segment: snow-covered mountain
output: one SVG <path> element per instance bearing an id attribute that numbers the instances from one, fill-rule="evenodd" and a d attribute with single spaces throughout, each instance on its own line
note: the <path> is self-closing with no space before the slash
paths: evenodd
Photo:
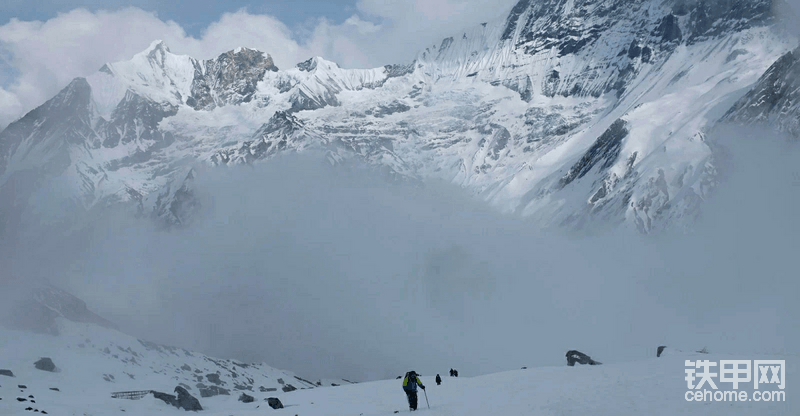
<path id="1" fill-rule="evenodd" d="M 798 46 L 796 39 L 778 29 L 771 11 L 777 0 L 705 1 L 677 0 L 521 0 L 505 19 L 479 25 L 424 49 L 414 62 L 371 69 L 344 69 L 318 56 L 287 70 L 277 70 L 269 55 L 242 47 L 205 62 L 173 53 L 159 40 L 128 62 L 108 63 L 95 74 L 73 80 L 61 93 L 0 132 L 0 234 L 10 236 L 43 217 L 57 225 L 70 215 L 125 202 L 172 225 L 185 222 L 194 210 L 192 166 L 198 162 L 216 165 L 255 163 L 285 152 L 324 151 L 332 163 L 364 162 L 397 179 L 423 181 L 436 177 L 457 184 L 500 210 L 527 216 L 546 225 L 584 226 L 599 222 L 624 223 L 646 232 L 666 226 L 688 224 L 717 183 L 714 153 L 705 136 L 721 118 L 738 121 L 776 120 L 787 131 L 797 134 L 796 100 L 787 97 L 769 117 L 756 115 L 751 102 L 772 78 L 791 73 L 795 61 L 772 64 Z M 41 195 L 63 199 L 57 212 L 42 212 Z"/>
<path id="2" fill-rule="evenodd" d="M 0 369 L 5 370 L 0 376 L 0 415 L 21 414 L 27 406 L 43 410 L 51 414 L 108 414 L 108 409 L 98 409 L 98 402 L 123 410 L 130 401 L 111 398 L 111 392 L 152 390 L 169 393 L 177 386 L 181 386 L 200 399 L 206 408 L 213 408 L 215 403 L 230 398 L 235 402 L 243 392 L 257 399 L 253 406 L 267 407 L 266 397 L 283 398 L 292 391 L 351 384 L 344 380 L 307 380 L 288 371 L 278 370 L 263 364 L 243 363 L 228 359 L 220 359 L 179 348 L 154 344 L 119 332 L 113 324 L 89 311 L 83 301 L 55 286 L 37 286 L 13 302 L 13 312 L 0 321 Z M 56 368 L 38 368 L 33 364 L 44 357 L 49 358 Z M 17 402 L 16 397 L 28 398 Z"/>
<path id="3" fill-rule="evenodd" d="M 774 401 L 698 402 L 686 401 L 685 360 L 691 360 L 772 359 L 785 360 L 787 374 L 796 374 L 797 365 L 791 356 L 746 356 L 672 351 L 668 349 L 661 357 L 635 362 L 589 366 L 532 368 L 473 377 L 445 377 L 440 387 L 434 383 L 434 374 L 421 375 L 427 391 L 419 393 L 419 411 L 432 415 L 484 416 L 489 415 L 603 415 L 624 416 L 689 414 L 694 415 L 797 415 L 799 406 L 792 398 L 797 390 L 789 380 L 785 391 L 762 383 L 760 391 L 780 392 Z M 52 359 L 59 372 L 51 373 L 35 369 L 32 363 L 49 351 L 34 347 L 39 338 L 18 339 L 17 342 L 33 342 L 32 350 L 0 348 L 6 363 L 14 364 L 14 378 L 0 375 L 0 415 L 28 415 L 37 409 L 55 415 L 105 415 L 119 413 L 135 416 L 186 414 L 183 410 L 172 407 L 150 395 L 138 400 L 114 399 L 111 392 L 138 389 L 170 390 L 175 383 L 196 384 L 191 372 L 174 367 L 174 363 L 186 363 L 187 367 L 201 371 L 197 376 L 220 369 L 221 379 L 234 371 L 240 380 L 253 374 L 265 374 L 257 383 L 280 387 L 277 378 L 297 382 L 290 375 L 262 367 L 244 367 L 229 361 L 216 362 L 197 355 L 189 356 L 183 351 L 153 351 L 134 341 L 108 337 L 108 333 L 89 332 L 86 327 L 76 326 L 68 339 L 69 347 Z M 409 411 L 400 381 L 395 379 L 334 387 L 306 389 L 289 392 L 246 392 L 257 398 L 252 404 L 236 401 L 239 393 L 200 398 L 196 387 L 188 391 L 200 399 L 204 414 L 212 416 L 281 414 L 314 416 L 365 415 L 392 415 Z M 273 410 L 262 400 L 263 396 L 279 398 L 286 409 Z M 754 397 L 753 382 L 740 384 L 738 391 Z M 720 389 L 730 391 L 731 383 L 724 383 L 713 377 Z M 108 354 L 102 351 L 104 345 L 110 345 Z M 126 360 L 123 364 L 114 355 Z"/>

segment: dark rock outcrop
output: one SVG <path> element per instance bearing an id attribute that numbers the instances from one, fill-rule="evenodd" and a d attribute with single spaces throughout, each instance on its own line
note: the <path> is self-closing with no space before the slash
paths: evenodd
<path id="1" fill-rule="evenodd" d="M 50 372 L 56 372 L 56 367 L 52 360 L 48 357 L 43 357 L 34 363 L 35 368 L 39 370 Z"/>
<path id="2" fill-rule="evenodd" d="M 248 395 L 244 393 L 243 393 L 239 396 L 238 401 L 245 403 L 251 403 L 255 400 L 253 396 Z"/>
<path id="3" fill-rule="evenodd" d="M 198 411 L 203 410 L 198 399 L 193 396 L 184 388 L 180 386 L 177 386 L 174 391 L 177 395 L 177 400 L 178 404 L 177 407 L 182 408 L 187 411 Z"/>
<path id="4" fill-rule="evenodd" d="M 770 67 L 760 78 L 754 87 L 731 108 L 721 120 L 741 124 L 759 123 L 770 126 L 776 130 L 790 134 L 796 138 L 800 138 L 800 47 L 785 54 L 776 61 Z"/>
<path id="5" fill-rule="evenodd" d="M 660 357 L 664 350 L 665 350 L 666 346 L 659 346 L 657 350 L 657 357 Z"/>
<path id="6" fill-rule="evenodd" d="M 258 82 L 262 80 L 267 71 L 275 72 L 279 69 L 275 66 L 272 57 L 259 51 L 245 48 L 241 48 L 236 50 L 227 52 L 214 59 L 209 60 L 202 63 L 196 63 L 194 78 L 191 89 L 192 95 L 186 100 L 186 104 L 197 110 L 209 110 L 227 105 L 236 105 L 252 101 L 256 92 Z"/>
<path id="7" fill-rule="evenodd" d="M 177 386 L 174 391 L 177 395 L 177 396 L 160 392 L 154 391 L 152 393 L 154 397 L 163 401 L 168 404 L 178 408 L 181 408 L 187 411 L 198 411 L 203 410 L 198 399 L 188 393 L 188 391 L 182 387 Z"/>
<path id="8" fill-rule="evenodd" d="M 0 369 L 0 375 L 10 377 L 15 377 L 12 371 L 10 370 L 4 369 Z"/>
<path id="9" fill-rule="evenodd" d="M 271 397 L 267 399 L 267 401 L 269 406 L 274 409 L 281 409 L 284 407 L 279 399 L 274 397 Z"/>
<path id="10" fill-rule="evenodd" d="M 573 165 L 565 176 L 561 178 L 559 184 L 561 188 L 571 183 L 576 179 L 583 177 L 591 171 L 599 163 L 602 170 L 610 168 L 618 159 L 622 146 L 622 141 L 628 134 L 627 122 L 619 118 L 604 132 L 575 165 Z"/>
<path id="11" fill-rule="evenodd" d="M 214 373 L 210 374 L 207 374 L 206 377 L 208 381 L 217 385 L 221 385 L 223 384 L 220 378 L 219 374 L 215 374 Z"/>
<path id="12" fill-rule="evenodd" d="M 230 391 L 224 388 L 217 386 L 207 386 L 199 382 L 196 386 L 198 389 L 202 398 L 213 397 L 219 395 L 230 395 Z"/>
<path id="13" fill-rule="evenodd" d="M 176 396 L 160 392 L 154 391 L 152 391 L 153 396 L 157 399 L 161 400 L 170 405 L 177 407 L 177 398 Z"/>
<path id="14" fill-rule="evenodd" d="M 599 365 L 603 363 L 601 363 L 594 360 L 589 356 L 579 351 L 575 350 L 571 350 L 566 353 L 566 355 L 568 366 L 573 366 L 577 363 L 585 365 Z"/>
<path id="15" fill-rule="evenodd" d="M 281 388 L 285 392 L 289 392 L 297 390 L 297 388 L 290 384 L 287 384 Z"/>

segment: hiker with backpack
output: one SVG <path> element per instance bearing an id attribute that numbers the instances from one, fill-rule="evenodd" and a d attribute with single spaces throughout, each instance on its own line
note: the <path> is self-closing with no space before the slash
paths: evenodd
<path id="1" fill-rule="evenodd" d="M 420 380 L 417 373 L 412 370 L 406 374 L 403 383 L 403 389 L 407 396 L 410 410 L 413 411 L 417 410 L 417 384 L 421 389 L 425 390 L 425 387 Z"/>
<path id="2" fill-rule="evenodd" d="M 441 385 L 442 380 L 439 374 L 437 374 L 435 380 L 435 381 L 437 385 Z"/>

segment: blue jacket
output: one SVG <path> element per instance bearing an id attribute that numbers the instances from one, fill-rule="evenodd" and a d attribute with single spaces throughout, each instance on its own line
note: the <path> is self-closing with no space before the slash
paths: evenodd
<path id="1" fill-rule="evenodd" d="M 417 376 L 409 377 L 409 374 L 407 373 L 403 381 L 403 389 L 405 390 L 412 391 L 416 391 L 417 387 L 417 384 L 424 388 L 424 386 L 420 380 Z"/>

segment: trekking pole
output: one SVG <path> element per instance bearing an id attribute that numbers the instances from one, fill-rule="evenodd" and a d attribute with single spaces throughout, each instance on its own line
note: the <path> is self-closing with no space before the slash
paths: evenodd
<path id="1" fill-rule="evenodd" d="M 427 396 L 427 393 L 425 389 L 423 389 L 423 391 L 425 394 L 426 399 L 426 403 L 428 407 L 429 410 L 430 408 L 430 407 Z"/>

